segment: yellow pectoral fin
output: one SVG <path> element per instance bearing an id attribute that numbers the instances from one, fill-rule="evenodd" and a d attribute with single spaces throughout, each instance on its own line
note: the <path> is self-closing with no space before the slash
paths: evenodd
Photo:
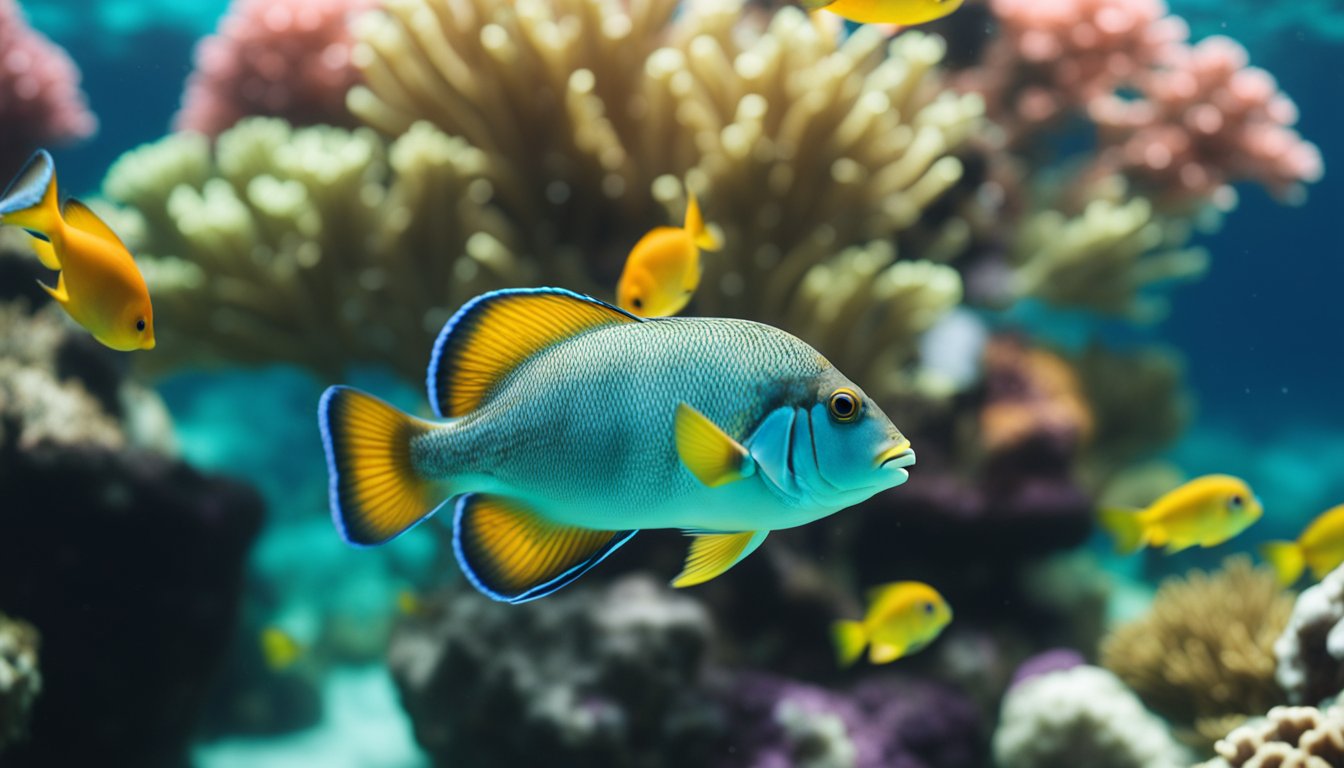
<path id="1" fill-rule="evenodd" d="M 64 283 L 64 274 L 63 272 L 58 275 L 57 285 L 53 288 L 38 280 L 38 285 L 42 288 L 59 304 L 63 306 L 69 301 L 68 293 Z"/>
<path id="2" fill-rule="evenodd" d="M 679 403 L 674 419 L 674 438 L 679 457 L 688 470 L 706 486 L 713 488 L 747 477 L 754 473 L 755 465 L 746 448 L 725 433 L 704 415 L 685 403 Z"/>
<path id="3" fill-rule="evenodd" d="M 474 586 L 492 599 L 512 603 L 520 603 L 544 597 L 572 582 L 631 538 L 637 531 L 611 531 L 580 528 L 550 521 L 518 500 L 487 494 L 465 495 L 458 503 L 454 534 L 454 548 L 461 567 Z"/>
<path id="4" fill-rule="evenodd" d="M 876 664 L 882 664 L 889 663 L 905 655 L 906 648 L 900 645 L 882 644 L 873 644 L 870 650 L 869 657 L 871 663 Z"/>
<path id="5" fill-rule="evenodd" d="M 689 587 L 706 582 L 720 575 L 755 550 L 768 535 L 768 531 L 748 531 L 739 533 L 703 534 L 695 536 L 682 571 L 670 584 L 675 588 Z"/>

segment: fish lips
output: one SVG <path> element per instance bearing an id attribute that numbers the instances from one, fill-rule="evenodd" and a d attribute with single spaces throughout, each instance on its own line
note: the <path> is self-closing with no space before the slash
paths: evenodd
<path id="1" fill-rule="evenodd" d="M 898 484 L 905 482 L 910 477 L 906 468 L 916 463 L 916 454 L 908 443 L 903 443 L 885 451 L 877 457 L 878 468 L 896 473 L 899 477 Z"/>

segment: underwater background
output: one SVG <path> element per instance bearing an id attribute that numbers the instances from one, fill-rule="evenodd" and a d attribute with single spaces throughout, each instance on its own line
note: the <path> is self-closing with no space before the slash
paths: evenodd
<path id="1" fill-rule="evenodd" d="M 944 19 L 905 30 L 855 25 L 779 2 L 516 0 L 0 0 L 0 176 L 9 179 L 36 147 L 51 148 L 63 193 L 87 198 L 136 255 L 155 301 L 159 348 L 127 355 L 101 348 L 34 289 L 43 272 L 19 235 L 0 243 L 0 766 L 787 766 L 1014 767 L 1252 765 L 1258 753 L 1308 755 L 1344 767 L 1344 650 L 1332 630 L 1344 616 L 1344 571 L 1281 586 L 1257 546 L 1290 538 L 1344 499 L 1344 245 L 1338 165 L 1344 138 L 1344 6 L 1243 0 L 972 0 Z M 757 553 L 706 586 L 669 590 L 686 547 L 675 530 L 641 536 L 564 591 L 525 606 L 495 604 L 466 585 L 453 558 L 448 514 L 379 549 L 353 549 L 333 530 L 316 406 L 327 385 L 351 383 L 425 417 L 424 370 L 437 329 L 473 295 L 509 286 L 558 285 L 611 301 L 625 255 L 646 230 L 682 220 L 685 178 L 723 239 L 686 314 L 750 318 L 799 334 L 868 391 L 918 451 L 908 484 L 806 527 L 774 533 Z M 1234 474 L 1255 489 L 1265 515 L 1244 533 L 1210 548 L 1118 555 L 1094 516 L 1100 506 L 1144 506 L 1192 477 Z M 887 665 L 837 666 L 830 624 L 863 615 L 869 587 L 910 578 L 938 587 L 956 616 L 933 644 Z M 65 51 L 26 56 L 29 28 Z"/>

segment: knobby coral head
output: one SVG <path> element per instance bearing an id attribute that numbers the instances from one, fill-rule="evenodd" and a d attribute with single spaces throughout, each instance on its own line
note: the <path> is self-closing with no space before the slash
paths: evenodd
<path id="1" fill-rule="evenodd" d="M 37 146 L 87 138 L 97 130 L 97 120 L 89 110 L 83 93 L 79 90 L 80 72 L 65 51 L 29 26 L 15 0 L 0 0 L 0 177 L 8 178 Z"/>
<path id="2" fill-rule="evenodd" d="M 345 107 L 346 92 L 360 80 L 351 58 L 352 39 L 349 27 L 352 18 L 376 5 L 376 0 L 234 0 L 216 34 L 202 41 L 196 51 L 195 70 L 189 78 L 182 108 L 175 120 L 176 128 L 217 135 L 247 115 L 282 116 L 295 125 L 324 124 L 350 125 L 353 121 Z"/>

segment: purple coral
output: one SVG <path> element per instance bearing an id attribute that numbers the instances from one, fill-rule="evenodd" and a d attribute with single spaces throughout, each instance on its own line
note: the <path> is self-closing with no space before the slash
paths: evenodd
<path id="1" fill-rule="evenodd" d="M 15 0 L 0 0 L 0 176 L 7 178 L 37 146 L 86 138 L 95 132 L 97 124 L 79 87 L 80 72 L 65 51 L 29 26 Z"/>

